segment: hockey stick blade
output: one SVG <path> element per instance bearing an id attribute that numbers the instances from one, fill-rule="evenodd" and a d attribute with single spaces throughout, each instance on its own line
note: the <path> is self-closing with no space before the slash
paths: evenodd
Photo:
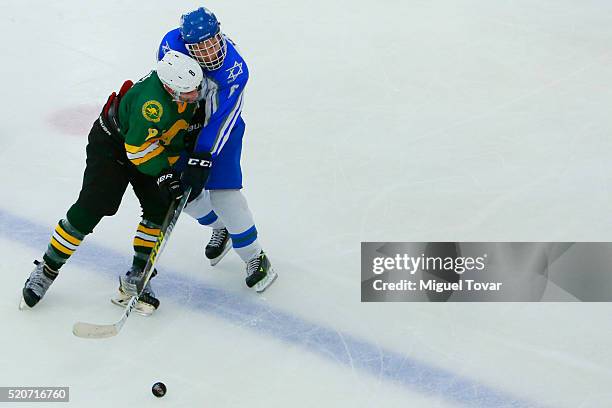
<path id="1" fill-rule="evenodd" d="M 73 334 L 78 337 L 85 338 L 96 339 L 107 338 L 112 337 L 118 334 L 118 330 L 115 324 L 107 325 L 99 325 L 82 322 L 78 322 L 73 325 Z"/>
<path id="2" fill-rule="evenodd" d="M 78 322 L 73 325 L 73 334 L 78 337 L 92 339 L 99 339 L 113 337 L 117 335 L 121 329 L 137 303 L 137 297 L 132 297 L 127 305 L 121 318 L 116 322 L 114 324 L 104 325 L 93 324 L 84 322 Z"/>

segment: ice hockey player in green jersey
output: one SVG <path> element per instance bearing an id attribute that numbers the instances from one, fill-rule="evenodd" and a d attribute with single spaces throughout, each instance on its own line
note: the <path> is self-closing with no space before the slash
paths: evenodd
<path id="1" fill-rule="evenodd" d="M 116 213 L 128 184 L 131 184 L 142 208 L 142 219 L 139 224 L 133 241 L 134 255 L 131 269 L 126 273 L 135 275 L 143 269 L 159 233 L 161 225 L 171 200 L 181 199 L 184 185 L 202 186 L 203 182 L 200 169 L 191 169 L 188 164 L 180 179 L 172 167 L 186 147 L 185 135 L 195 111 L 203 77 L 202 71 L 197 62 L 188 56 L 177 52 L 171 52 L 158 62 L 156 69 L 136 83 L 125 81 L 118 94 L 113 92 L 93 125 L 88 137 L 87 155 L 82 187 L 78 199 L 68 210 L 65 218 L 59 221 L 55 228 L 42 261 L 34 261 L 35 267 L 26 282 L 22 292 L 21 308 L 33 307 L 41 300 L 52 283 L 57 278 L 59 270 L 104 216 L 111 216 Z M 160 304 L 149 283 L 140 299 L 135 311 L 150 315 Z"/>

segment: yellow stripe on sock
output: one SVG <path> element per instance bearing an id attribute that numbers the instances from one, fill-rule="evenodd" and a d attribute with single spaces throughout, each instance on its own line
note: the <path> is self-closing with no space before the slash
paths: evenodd
<path id="1" fill-rule="evenodd" d="M 60 244 L 55 238 L 51 238 L 50 244 L 57 250 L 67 255 L 72 255 L 75 251 L 67 248 Z"/>
<path id="2" fill-rule="evenodd" d="M 148 241 L 144 240 L 140 238 L 134 238 L 133 245 L 134 246 L 139 246 L 143 247 L 152 248 L 155 246 L 156 242 Z"/>
<path id="3" fill-rule="evenodd" d="M 72 236 L 63 230 L 59 224 L 56 227 L 55 231 L 63 238 L 67 241 L 76 246 L 79 246 L 82 241 Z"/>
<path id="4" fill-rule="evenodd" d="M 158 236 L 160 231 L 160 229 L 158 228 L 150 228 L 146 227 L 141 224 L 140 223 L 137 229 L 138 231 L 143 232 L 149 235 L 156 236 Z"/>

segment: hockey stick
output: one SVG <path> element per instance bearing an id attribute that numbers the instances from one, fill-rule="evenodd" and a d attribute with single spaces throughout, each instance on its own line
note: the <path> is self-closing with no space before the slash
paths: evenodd
<path id="1" fill-rule="evenodd" d="M 183 196 L 179 201 L 175 201 L 171 204 L 165 219 L 160 230 L 160 233 L 150 255 L 137 285 L 132 284 L 130 290 L 131 298 L 127 305 L 121 318 L 116 322 L 112 324 L 102 325 L 83 322 L 78 322 L 73 325 L 73 334 L 78 337 L 85 338 L 106 338 L 116 336 L 122 328 L 135 306 L 145 287 L 152 275 L 160 255 L 167 243 L 173 229 L 188 200 L 192 187 L 188 187 Z"/>

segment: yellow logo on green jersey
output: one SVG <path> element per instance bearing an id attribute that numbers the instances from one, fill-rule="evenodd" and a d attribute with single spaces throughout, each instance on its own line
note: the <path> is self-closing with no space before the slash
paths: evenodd
<path id="1" fill-rule="evenodd" d="M 145 102 L 142 108 L 142 113 L 145 119 L 155 123 L 159 122 L 163 113 L 163 107 L 158 101 L 154 100 L 149 101 Z"/>

